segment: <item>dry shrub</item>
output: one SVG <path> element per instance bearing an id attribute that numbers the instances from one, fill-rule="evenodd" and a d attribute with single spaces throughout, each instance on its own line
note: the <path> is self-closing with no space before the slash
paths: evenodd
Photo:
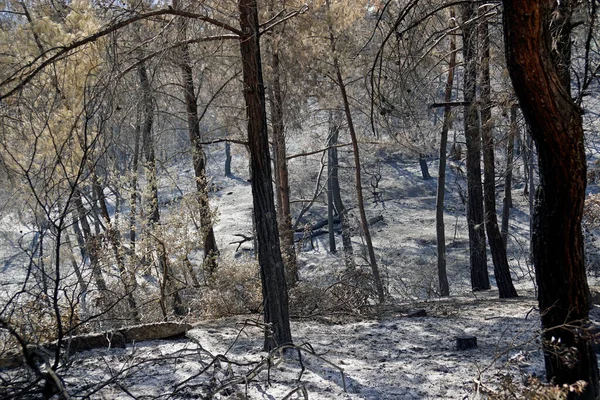
<path id="1" fill-rule="evenodd" d="M 510 399 L 529 400 L 567 400 L 569 393 L 582 393 L 586 385 L 585 381 L 578 381 L 573 384 L 560 386 L 550 383 L 545 383 L 541 381 L 536 377 L 528 377 L 523 384 L 517 383 L 508 375 L 502 379 L 499 390 L 489 391 L 488 396 L 489 400 L 506 400 Z"/>
<path id="2" fill-rule="evenodd" d="M 290 304 L 291 314 L 297 317 L 304 317 L 344 315 L 366 315 L 371 309 L 372 299 L 376 298 L 376 293 L 371 275 L 368 271 L 360 269 L 348 271 L 340 275 L 334 283 L 327 287 L 311 281 L 303 281 L 290 290 Z"/>
<path id="3" fill-rule="evenodd" d="M 261 283 L 258 264 L 256 260 L 248 257 L 243 259 L 224 259 L 220 262 L 219 267 L 214 274 L 214 284 L 205 290 L 201 297 L 197 306 L 203 316 L 207 317 L 216 318 L 260 311 L 262 303 Z"/>

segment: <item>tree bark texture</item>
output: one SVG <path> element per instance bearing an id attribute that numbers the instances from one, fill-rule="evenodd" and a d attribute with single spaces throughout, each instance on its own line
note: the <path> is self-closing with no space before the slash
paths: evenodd
<path id="1" fill-rule="evenodd" d="M 444 213 L 445 186 L 446 176 L 446 159 L 448 135 L 451 117 L 451 106 L 447 104 L 444 109 L 443 122 L 440 142 L 439 157 L 439 166 L 436 201 L 436 227 L 437 249 L 438 283 L 439 282 L 440 296 L 449 296 L 449 285 L 447 277 L 446 264 L 446 249 L 445 236 Z M 454 36 L 450 36 L 450 58 L 448 64 L 448 75 L 445 88 L 444 101 L 450 103 L 452 96 L 452 91 L 454 79 L 456 60 L 456 45 Z M 452 8 L 450 13 L 451 29 L 454 24 L 455 14 Z"/>
<path id="2" fill-rule="evenodd" d="M 188 45 L 184 43 L 179 50 L 179 65 L 181 69 L 187 117 L 189 138 L 192 146 L 192 158 L 196 181 L 196 187 L 199 205 L 201 232 L 204 254 L 203 267 L 209 281 L 218 265 L 217 259 L 219 254 L 213 227 L 213 220 L 209 202 L 208 189 L 208 181 L 206 175 L 206 159 L 203 148 L 198 109 Z M 182 43 L 187 39 L 187 22 L 185 18 L 180 18 L 178 34 Z M 173 8 L 178 9 L 179 1 L 173 0 Z"/>
<path id="3" fill-rule="evenodd" d="M 537 146 L 540 184 L 536 198 L 536 205 L 533 217 L 533 257 L 538 287 L 538 296 L 543 332 L 542 340 L 544 351 L 547 378 L 559 384 L 571 384 L 578 380 L 584 380 L 589 384 L 583 394 L 570 393 L 570 398 L 595 399 L 600 395 L 597 360 L 590 337 L 585 334 L 589 322 L 590 294 L 586 276 L 581 224 L 586 184 L 586 164 L 581 110 L 575 105 L 570 95 L 568 85 L 555 61 L 550 23 L 554 10 L 552 1 L 522 0 L 504 0 L 504 31 L 507 60 L 510 75 L 523 112 Z"/>
<path id="4" fill-rule="evenodd" d="M 279 240 L 279 235 L 272 183 L 271 161 L 269 155 L 265 95 L 260 54 L 258 12 L 256 0 L 238 0 L 238 6 L 240 13 L 240 26 L 243 33 L 240 38 L 240 48 L 242 63 L 245 102 L 248 121 L 248 141 L 250 153 L 251 177 L 256 233 L 258 244 L 258 257 L 260 266 L 264 309 L 264 322 L 271 325 L 271 330 L 265 329 L 264 349 L 268 351 L 280 345 L 291 343 L 292 338 L 289 320 L 289 311 L 287 287 Z"/>
<path id="5" fill-rule="evenodd" d="M 471 2 L 463 5 L 463 25 L 462 29 L 464 69 L 464 100 L 466 104 L 464 110 L 464 124 L 466 144 L 467 190 L 468 194 L 467 215 L 469 238 L 469 247 L 472 290 L 477 291 L 490 289 L 489 277 L 487 269 L 483 200 L 481 177 L 481 141 L 477 108 L 475 103 L 476 93 L 477 68 L 476 57 L 477 32 L 473 20 L 476 15 L 475 9 L 476 4 Z"/>
<path id="6" fill-rule="evenodd" d="M 484 174 L 484 192 L 485 226 L 494 268 L 494 273 L 499 291 L 499 298 L 509 298 L 516 297 L 517 293 L 512 281 L 506 250 L 498 224 L 496 205 L 494 140 L 492 125 L 492 112 L 490 70 L 490 45 L 488 23 L 485 19 L 485 12 L 488 8 L 480 8 L 480 14 L 484 15 L 484 19 L 479 22 L 479 33 L 481 54 L 480 63 L 480 111 L 482 122 L 481 129 L 483 144 Z"/>

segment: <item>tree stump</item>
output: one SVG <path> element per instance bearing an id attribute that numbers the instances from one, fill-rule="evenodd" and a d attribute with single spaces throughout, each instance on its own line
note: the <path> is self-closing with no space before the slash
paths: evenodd
<path id="1" fill-rule="evenodd" d="M 475 336 L 469 335 L 463 335 L 461 336 L 457 336 L 456 338 L 456 342 L 457 350 L 466 350 L 474 348 L 477 348 L 477 339 Z"/>

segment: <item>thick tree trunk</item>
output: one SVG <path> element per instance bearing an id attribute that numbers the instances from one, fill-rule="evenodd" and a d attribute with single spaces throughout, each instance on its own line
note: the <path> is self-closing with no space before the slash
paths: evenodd
<path id="1" fill-rule="evenodd" d="M 446 158 L 449 126 L 451 118 L 451 106 L 447 105 L 444 109 L 443 123 L 440 142 L 439 157 L 439 166 L 436 201 L 436 227 L 437 249 L 438 283 L 439 282 L 440 296 L 449 296 L 449 286 L 446 269 L 446 249 L 445 236 L 444 213 L 445 184 L 446 178 Z M 456 45 L 454 36 L 450 36 L 450 56 L 447 81 L 446 82 L 444 99 L 445 103 L 450 103 L 452 96 L 452 91 L 455 71 L 456 59 Z M 454 27 L 455 14 L 453 9 L 451 9 L 451 27 Z"/>
<path id="2" fill-rule="evenodd" d="M 250 153 L 251 179 L 259 263 L 261 271 L 262 288 L 264 308 L 264 322 L 271 325 L 271 330 L 265 329 L 264 349 L 268 351 L 280 345 L 291 343 L 292 339 L 290 325 L 287 287 L 279 240 L 279 236 L 272 184 L 272 174 L 268 140 L 265 96 L 260 55 L 258 13 L 256 0 L 238 0 L 238 6 L 240 13 L 240 26 L 243 34 L 240 38 L 244 88 L 244 96 L 248 121 L 248 141 Z"/>
<path id="3" fill-rule="evenodd" d="M 345 266 L 349 270 L 354 270 L 355 266 L 351 235 L 351 228 L 347 210 L 342 201 L 339 178 L 339 173 L 338 150 L 336 146 L 338 142 L 339 126 L 334 120 L 333 116 L 330 116 L 329 152 L 329 156 L 331 164 L 331 186 L 332 200 L 341 223 L 342 227 L 342 242 Z"/>
<path id="4" fill-rule="evenodd" d="M 345 114 L 352 143 L 354 156 L 355 172 L 355 184 L 357 195 L 357 204 L 359 211 L 361 223 L 369 259 L 379 303 L 385 302 L 385 296 L 383 284 L 378 267 L 364 206 L 362 187 L 360 154 L 359 152 L 358 141 L 351 112 L 345 83 L 342 76 L 341 69 L 335 46 L 335 40 L 331 23 L 331 19 L 329 19 L 329 35 L 331 50 L 337 83 L 340 90 Z M 329 0 L 326 0 L 329 14 L 331 12 Z"/>
<path id="5" fill-rule="evenodd" d="M 168 263 L 166 251 L 164 244 L 157 234 L 156 230 L 160 223 L 160 216 L 158 196 L 158 182 L 157 171 L 152 130 L 154 114 L 153 100 L 150 82 L 147 73 L 146 67 L 144 62 L 140 62 L 138 66 L 138 72 L 142 94 L 143 121 L 142 126 L 142 138 L 145 161 L 146 176 L 149 187 L 150 197 L 148 215 L 149 228 L 155 240 L 155 250 L 157 255 L 158 269 L 163 276 L 163 283 L 161 286 L 161 306 L 165 317 L 166 315 L 166 295 L 172 296 L 173 300 L 172 306 L 175 315 L 184 315 L 185 312 L 179 292 L 176 286 L 176 281 L 170 264 Z"/>
<path id="6" fill-rule="evenodd" d="M 281 74 L 278 44 L 279 33 L 275 32 L 270 38 L 271 49 L 270 65 L 272 73 L 269 101 L 270 99 L 271 120 L 273 136 L 273 143 L 276 184 L 276 193 L 278 208 L 280 239 L 284 264 L 286 272 L 286 279 L 289 286 L 295 286 L 298 279 L 298 269 L 295 249 L 289 196 L 290 192 L 288 170 L 286 155 L 286 145 L 284 127 L 283 98 L 281 88 Z"/>
<path id="7" fill-rule="evenodd" d="M 469 246 L 472 290 L 477 291 L 490 289 L 489 277 L 487 269 L 487 262 L 482 188 L 481 177 L 481 142 L 477 109 L 475 102 L 477 73 L 476 53 L 477 31 L 472 20 L 476 17 L 475 3 L 468 3 L 463 6 L 463 27 L 462 31 L 463 43 L 464 75 L 464 100 L 466 104 L 464 112 L 464 124 L 466 143 L 467 188 L 468 194 L 467 215 L 469 238 Z"/>
<path id="8" fill-rule="evenodd" d="M 483 143 L 484 179 L 485 226 L 494 267 L 494 273 L 499 291 L 499 298 L 509 298 L 516 297 L 517 293 L 512 281 L 506 250 L 498 224 L 496 205 L 494 141 L 492 127 L 491 98 L 490 65 L 490 47 L 488 23 L 484 19 L 479 26 L 480 47 L 481 51 L 480 68 L 480 111 L 482 122 L 481 130 Z M 480 8 L 480 14 L 485 15 L 486 8 Z"/>
<path id="9" fill-rule="evenodd" d="M 581 224 L 586 184 L 586 165 L 581 110 L 574 103 L 569 93 L 570 80 L 564 79 L 564 66 L 556 65 L 550 24 L 551 16 L 566 18 L 565 27 L 570 25 L 568 17 L 553 9 L 552 2 L 542 2 L 535 0 L 504 0 L 504 32 L 509 72 L 523 112 L 537 146 L 540 182 L 533 221 L 533 257 L 538 287 L 538 296 L 543 332 L 543 341 L 547 378 L 558 384 L 570 384 L 582 379 L 589 384 L 583 394 L 570 393 L 568 398 L 595 399 L 600 395 L 597 358 L 592 346 L 592 339 L 585 330 L 589 325 L 590 294 L 586 275 Z"/>
<path id="10" fill-rule="evenodd" d="M 507 152 L 506 169 L 502 217 L 501 228 L 502 239 L 505 247 L 507 250 L 507 244 L 510 210 L 512 207 L 512 180 L 515 144 L 515 139 L 518 135 L 517 111 L 518 105 L 515 104 L 511 106 L 510 115 L 510 124 L 509 133 L 507 141 Z"/>
<path id="11" fill-rule="evenodd" d="M 186 107 L 189 137 L 192 147 L 192 158 L 195 175 L 200 212 L 200 219 L 204 256 L 203 267 L 210 281 L 212 276 L 218 265 L 217 259 L 219 254 L 213 227 L 213 220 L 208 198 L 208 181 L 206 175 L 206 158 L 203 149 L 199 115 L 188 46 L 186 43 L 179 48 L 179 65 L 181 69 Z M 187 24 L 185 18 L 179 18 L 179 41 L 184 42 L 187 38 Z M 173 0 L 173 8 L 178 9 L 178 0 Z"/>

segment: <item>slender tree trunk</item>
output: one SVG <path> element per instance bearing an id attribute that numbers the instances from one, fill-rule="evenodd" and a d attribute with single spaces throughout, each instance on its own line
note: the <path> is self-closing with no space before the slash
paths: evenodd
<path id="1" fill-rule="evenodd" d="M 462 31 L 463 43 L 464 75 L 464 100 L 466 104 L 464 112 L 464 124 L 466 144 L 467 189 L 468 193 L 467 216 L 469 236 L 469 246 L 472 290 L 477 291 L 490 289 L 489 276 L 487 266 L 482 186 L 481 179 L 481 141 L 477 109 L 475 102 L 476 92 L 477 70 L 476 55 L 477 31 L 472 20 L 476 17 L 475 3 L 468 3 L 463 6 L 463 27 Z"/>
<path id="2" fill-rule="evenodd" d="M 331 186 L 332 200 L 334 205 L 342 227 L 342 244 L 343 248 L 345 265 L 348 270 L 353 271 L 355 267 L 353 249 L 351 238 L 351 228 L 347 209 L 345 207 L 342 201 L 339 178 L 339 173 L 338 150 L 336 146 L 338 142 L 339 126 L 334 120 L 333 116 L 330 115 L 329 156 L 331 163 Z"/>
<path id="3" fill-rule="evenodd" d="M 280 245 L 272 183 L 272 174 L 268 140 L 265 95 L 262 73 L 259 39 L 258 9 L 256 0 L 238 0 L 238 6 L 240 13 L 240 26 L 243 33 L 240 39 L 240 49 L 242 61 L 244 92 L 248 122 L 248 141 L 250 153 L 251 178 L 259 262 L 261 273 L 265 323 L 270 325 L 271 330 L 265 328 L 264 349 L 269 351 L 278 346 L 292 342 L 290 325 L 287 286 Z"/>
<path id="4" fill-rule="evenodd" d="M 491 91 L 490 71 L 489 67 L 490 59 L 490 45 L 488 24 L 486 20 L 481 20 L 479 26 L 479 31 L 481 55 L 480 66 L 480 96 L 482 125 L 481 129 L 483 144 L 484 176 L 485 226 L 493 262 L 495 276 L 500 298 L 507 298 L 518 297 L 512 281 L 506 250 L 498 224 L 496 205 L 494 140 L 492 128 Z M 485 15 L 486 8 L 480 8 L 480 14 Z"/>
<path id="5" fill-rule="evenodd" d="M 229 142 L 225 142 L 225 153 L 226 157 L 225 164 L 224 170 L 225 168 L 225 176 L 229 178 L 233 177 L 231 170 L 231 163 L 232 159 L 231 152 L 231 146 Z"/>
<path id="6" fill-rule="evenodd" d="M 131 172 L 130 191 L 131 189 L 130 200 L 129 231 L 129 238 L 131 259 L 132 261 L 136 260 L 136 231 L 138 188 L 138 170 L 140 146 L 140 129 L 139 124 L 135 127 L 134 149 Z"/>
<path id="7" fill-rule="evenodd" d="M 125 290 L 125 295 L 129 308 L 131 319 L 136 323 L 140 322 L 140 318 L 136 301 L 133 293 L 136 287 L 135 275 L 130 271 L 128 271 L 126 266 L 123 248 L 120 238 L 120 233 L 111 220 L 106 203 L 103 188 L 96 173 L 92 170 L 91 172 L 92 184 L 92 188 L 100 208 L 100 212 L 106 227 L 106 235 L 110 243 L 120 276 L 122 282 Z"/>
<path id="8" fill-rule="evenodd" d="M 168 263 L 166 251 L 163 241 L 158 236 L 157 228 L 160 224 L 160 216 L 158 196 L 158 182 L 157 171 L 152 132 L 154 113 L 153 101 L 150 82 L 147 73 L 146 67 L 144 62 L 140 62 L 138 66 L 138 72 L 142 94 L 143 121 L 142 126 L 142 137 L 145 160 L 145 166 L 148 184 L 150 187 L 150 205 L 148 214 L 149 229 L 155 241 L 155 250 L 157 254 L 158 269 L 163 275 L 163 280 L 164 284 L 161 287 L 161 303 L 164 315 L 166 318 L 166 308 L 164 295 L 171 295 L 173 299 L 173 310 L 176 315 L 184 315 L 185 312 L 179 292 L 176 286 L 176 281 L 170 264 Z"/>
<path id="9" fill-rule="evenodd" d="M 286 279 L 289 286 L 295 286 L 298 279 L 298 269 L 294 241 L 294 232 L 292 223 L 289 194 L 290 192 L 288 170 L 286 155 L 286 146 L 284 125 L 283 98 L 281 87 L 281 72 L 278 43 L 280 39 L 277 29 L 270 37 L 270 62 L 272 81 L 270 87 L 270 99 L 271 120 L 273 136 L 273 151 L 274 149 L 276 193 L 278 209 L 280 239 L 284 264 L 286 272 Z M 272 14 L 272 2 L 269 2 L 269 13 Z"/>
<path id="10" fill-rule="evenodd" d="M 87 220 L 87 216 L 79 190 L 74 190 L 73 203 L 75 207 L 73 214 L 73 228 L 81 254 L 83 260 L 89 259 L 92 275 L 99 293 L 99 302 L 101 311 L 105 311 L 108 304 L 107 294 L 108 290 L 106 282 L 103 276 L 98 257 L 99 245 L 97 238 L 92 235 L 91 228 Z"/>
<path id="11" fill-rule="evenodd" d="M 379 303 L 385 302 L 385 294 L 383 284 L 378 267 L 365 210 L 362 188 L 361 171 L 361 166 L 357 135 L 355 130 L 345 83 L 342 76 L 341 69 L 335 46 L 335 40 L 331 23 L 331 18 L 329 18 L 329 35 L 331 50 L 337 83 L 340 90 L 344 109 L 349 131 L 351 138 L 354 155 L 355 173 L 355 181 L 357 196 L 357 204 L 361 220 L 361 224 L 364 236 L 374 281 Z M 329 15 L 331 13 L 330 6 L 330 1 L 326 0 Z"/>
<path id="12" fill-rule="evenodd" d="M 208 183 L 206 175 L 206 158 L 203 149 L 196 95 L 195 90 L 188 46 L 188 44 L 180 45 L 179 64 L 182 72 L 182 76 L 187 115 L 189 137 L 192 145 L 192 155 L 196 181 L 200 211 L 200 215 L 204 253 L 204 270 L 210 279 L 218 265 L 217 260 L 219 254 L 213 227 L 213 219 L 209 203 L 208 190 Z M 182 43 L 187 39 L 187 23 L 185 18 L 179 18 L 179 38 Z M 173 7 L 177 10 L 179 5 L 177 0 L 173 0 Z"/>
<path id="13" fill-rule="evenodd" d="M 570 80 L 563 77 L 569 67 L 556 62 L 571 51 L 556 46 L 556 37 L 551 34 L 551 19 L 564 21 L 564 28 L 570 30 L 570 15 L 559 8 L 554 10 L 553 3 L 533 0 L 504 0 L 504 31 L 508 69 L 523 112 L 537 146 L 540 183 L 533 220 L 533 257 L 538 288 L 538 297 L 543 332 L 542 337 L 547 378 L 560 385 L 583 380 L 588 384 L 581 396 L 571 391 L 568 398 L 597 399 L 600 395 L 598 364 L 592 338 L 587 330 L 591 324 L 589 320 L 590 296 L 585 267 L 581 222 L 585 197 L 586 177 L 586 162 L 581 110 L 573 101 L 569 93 Z M 570 47 L 570 40 L 560 38 L 557 42 Z M 561 1 L 561 7 L 570 5 Z M 553 54 L 559 50 L 560 58 Z"/>
<path id="14" fill-rule="evenodd" d="M 510 115 L 510 124 L 509 133 L 507 141 L 507 157 L 503 206 L 501 229 L 502 238 L 505 247 L 507 250 L 507 243 L 509 223 L 510 210 L 512 207 L 512 181 L 515 143 L 515 139 L 518 135 L 517 111 L 518 105 L 515 104 L 511 106 Z"/>
<path id="15" fill-rule="evenodd" d="M 328 154 L 328 169 L 327 192 L 327 204 L 328 226 L 328 232 L 329 248 L 330 252 L 334 254 L 337 253 L 336 243 L 335 239 L 334 222 L 334 214 L 333 189 L 333 172 L 334 168 L 333 161 L 333 152 L 334 148 L 331 147 L 331 136 L 328 141 L 329 145 Z"/>
<path id="16" fill-rule="evenodd" d="M 445 236 L 444 213 L 445 184 L 446 178 L 446 156 L 449 126 L 451 117 L 451 105 L 446 105 L 444 109 L 443 123 L 440 142 L 439 157 L 439 166 L 436 201 L 436 225 L 438 278 L 440 291 L 440 296 L 449 296 L 449 286 L 446 269 L 446 251 Z M 444 99 L 445 103 L 450 103 L 452 96 L 452 91 L 455 71 L 456 59 L 456 45 L 454 36 L 450 36 L 450 56 L 447 81 L 446 83 Z M 454 26 L 455 14 L 453 9 L 451 9 L 450 16 L 451 24 L 451 28 Z"/>

